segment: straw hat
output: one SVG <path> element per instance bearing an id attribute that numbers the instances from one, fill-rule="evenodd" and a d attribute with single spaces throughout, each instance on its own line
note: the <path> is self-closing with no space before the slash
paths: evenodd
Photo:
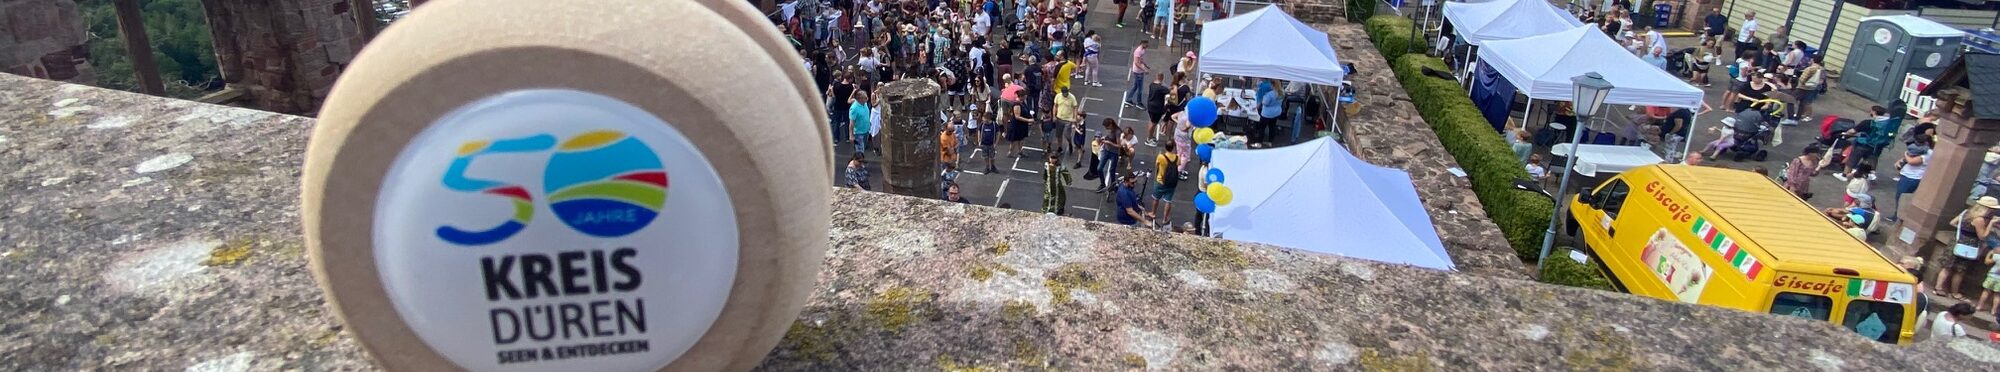
<path id="1" fill-rule="evenodd" d="M 2000 209 L 2000 199 L 1990 196 L 1983 196 L 1976 200 L 1978 205 L 1991 209 Z"/>

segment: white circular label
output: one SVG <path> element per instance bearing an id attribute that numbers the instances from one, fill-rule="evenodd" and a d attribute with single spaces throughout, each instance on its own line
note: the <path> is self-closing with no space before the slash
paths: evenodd
<path id="1" fill-rule="evenodd" d="M 1893 35 L 1892 31 L 1886 28 L 1877 28 L 1872 35 L 1874 42 L 1878 44 L 1888 44 L 1892 41 Z"/>
<path id="2" fill-rule="evenodd" d="M 463 105 L 424 130 L 400 153 L 383 181 L 374 216 L 374 255 L 387 294 L 406 324 L 432 348 L 458 365 L 473 370 L 655 370 L 681 356 L 706 332 L 722 311 L 737 272 L 739 240 L 736 217 L 723 184 L 708 160 L 679 132 L 656 116 L 622 101 L 595 93 L 554 89 L 512 91 Z"/>
<path id="3" fill-rule="evenodd" d="M 1939 53 L 1930 53 L 1926 58 L 1925 63 L 1926 67 L 1937 67 L 1942 61 L 1942 55 Z"/>

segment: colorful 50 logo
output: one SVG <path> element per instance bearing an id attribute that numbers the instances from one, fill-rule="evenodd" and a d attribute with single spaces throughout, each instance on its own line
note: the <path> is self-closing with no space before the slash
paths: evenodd
<path id="1" fill-rule="evenodd" d="M 438 226 L 436 236 L 450 243 L 467 246 L 479 246 L 500 242 L 524 230 L 535 216 L 534 195 L 520 185 L 497 180 L 471 178 L 464 174 L 478 157 L 491 154 L 553 152 L 543 172 L 543 190 L 548 206 L 565 225 L 578 232 L 601 238 L 625 236 L 644 228 L 659 214 L 667 196 L 668 178 L 656 153 L 640 140 L 619 131 L 601 130 L 579 134 L 560 141 L 555 136 L 544 134 L 495 140 L 472 141 L 462 144 L 441 181 L 445 187 L 458 192 L 484 194 L 510 199 L 513 207 L 513 214 L 499 225 L 481 230 L 466 230 L 448 225 Z"/>

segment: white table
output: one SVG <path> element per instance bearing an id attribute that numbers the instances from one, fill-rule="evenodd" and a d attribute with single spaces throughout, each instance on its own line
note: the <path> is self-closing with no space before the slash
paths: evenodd
<path id="1" fill-rule="evenodd" d="M 1651 151 L 1637 146 L 1628 146 L 1581 144 L 1579 148 L 1575 170 L 1579 175 L 1596 176 L 1596 172 L 1620 173 L 1639 166 L 1661 163 L 1665 160 Z M 1551 154 L 1557 156 L 1569 156 L 1572 144 L 1557 144 L 1550 147 Z"/>

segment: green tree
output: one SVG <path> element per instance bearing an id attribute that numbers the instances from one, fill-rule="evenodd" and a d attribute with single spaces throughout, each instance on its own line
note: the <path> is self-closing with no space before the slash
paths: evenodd
<path id="1" fill-rule="evenodd" d="M 219 76 L 212 39 L 201 3 L 197 0 L 141 0 L 142 16 L 152 46 L 154 57 L 169 96 L 179 98 L 195 98 L 205 94 L 207 89 Z M 138 92 L 139 87 L 119 30 L 115 10 L 110 0 L 83 0 L 78 3 L 90 33 L 88 43 L 91 64 L 96 73 L 99 87 Z"/>

